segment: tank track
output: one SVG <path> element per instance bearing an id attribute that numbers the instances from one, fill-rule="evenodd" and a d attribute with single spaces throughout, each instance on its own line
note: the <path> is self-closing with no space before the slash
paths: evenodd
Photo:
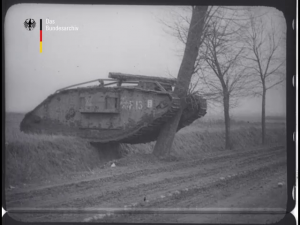
<path id="1" fill-rule="evenodd" d="M 144 143 L 156 140 L 159 134 L 159 132 L 163 125 L 168 121 L 170 121 L 170 118 L 174 117 L 177 112 L 180 108 L 180 102 L 179 98 L 175 98 L 177 102 L 173 105 L 175 106 L 169 110 L 171 111 L 165 114 L 165 116 L 161 117 L 154 122 L 145 127 L 145 132 L 148 136 L 144 136 L 141 133 L 141 137 L 136 140 L 133 140 L 129 143 Z M 182 120 L 182 116 L 181 119 L 178 125 L 177 131 L 189 125 L 197 119 L 205 115 L 206 114 L 206 110 L 202 109 L 198 110 L 197 108 L 196 112 L 195 109 L 185 109 L 188 110 L 192 110 L 197 113 L 195 113 L 194 116 L 190 117 L 187 119 Z"/>
<path id="2" fill-rule="evenodd" d="M 173 117 L 174 117 L 177 112 L 179 111 L 180 107 L 180 99 L 177 97 L 173 97 L 172 95 L 172 103 L 167 112 L 162 116 L 150 123 L 146 126 L 142 127 L 139 131 L 130 137 L 125 139 L 123 143 L 133 143 L 131 144 L 138 143 L 144 143 L 154 141 L 156 140 L 159 133 L 159 131 L 163 125 Z"/>
<path id="3" fill-rule="evenodd" d="M 177 131 L 178 131 L 183 128 L 189 125 L 195 121 L 195 120 L 200 118 L 204 116 L 206 114 L 206 110 L 200 109 L 200 111 L 192 117 L 189 118 L 189 119 L 182 121 L 180 121 L 178 127 Z"/>
<path id="4" fill-rule="evenodd" d="M 114 143 L 112 142 L 127 143 L 134 144 L 139 143 L 143 143 L 150 142 L 156 140 L 156 139 L 158 135 L 158 131 L 165 122 L 169 121 L 169 119 L 173 117 L 180 108 L 180 98 L 176 97 L 171 94 L 169 94 L 171 98 L 171 105 L 169 106 L 169 110 L 164 114 L 150 123 L 146 124 L 142 122 L 135 128 L 117 137 L 117 138 L 113 135 L 106 137 L 102 140 L 91 140 L 90 142 L 94 144 L 99 143 Z"/>
<path id="5" fill-rule="evenodd" d="M 156 140 L 159 134 L 159 132 L 162 127 L 166 122 L 170 121 L 170 118 L 174 117 L 180 108 L 180 99 L 174 95 L 169 94 L 172 99 L 171 104 L 168 111 L 163 115 L 148 124 L 140 123 L 137 128 L 131 130 L 116 138 L 112 135 L 102 140 L 95 140 L 90 143 L 111 143 L 115 142 L 124 143 L 134 144 L 151 142 Z M 183 116 L 181 119 L 178 126 L 177 131 L 187 126 L 197 119 L 205 115 L 207 110 L 201 108 L 200 110 L 192 108 L 185 109 L 189 111 L 194 111 L 195 113 L 187 119 L 183 119 Z"/>

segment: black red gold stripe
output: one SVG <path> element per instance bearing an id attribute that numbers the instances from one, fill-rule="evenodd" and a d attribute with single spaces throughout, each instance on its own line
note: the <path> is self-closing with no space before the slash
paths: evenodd
<path id="1" fill-rule="evenodd" d="M 40 53 L 42 53 L 42 19 L 40 19 Z"/>

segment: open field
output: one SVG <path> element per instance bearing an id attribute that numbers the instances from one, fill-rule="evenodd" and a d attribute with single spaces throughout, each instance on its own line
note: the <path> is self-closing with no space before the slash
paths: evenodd
<path id="1" fill-rule="evenodd" d="M 64 208 L 74 209 L 90 207 L 95 208 L 125 208 L 136 209 L 209 208 L 270 208 L 274 209 L 285 208 L 287 198 L 286 193 L 286 164 L 285 141 L 285 123 L 267 123 L 267 146 L 260 146 L 260 123 L 235 122 L 232 127 L 234 150 L 223 150 L 224 130 L 221 124 L 212 121 L 208 122 L 197 121 L 189 127 L 183 129 L 177 134 L 173 147 L 173 158 L 169 161 L 159 160 L 151 154 L 154 143 L 134 145 L 124 145 L 119 155 L 110 153 L 108 149 L 96 149 L 83 140 L 62 136 L 30 135 L 19 132 L 18 126 L 23 115 L 19 114 L 7 114 L 6 121 L 6 200 L 8 209 L 25 208 L 55 209 Z M 97 213 L 68 213 L 10 214 L 16 219 L 26 221 L 89 221 L 102 222 L 106 221 L 127 222 L 216 222 L 224 221 L 229 223 L 246 221 L 262 223 L 276 221 L 282 218 L 284 214 L 268 214 L 252 215 L 242 214 L 228 215 L 197 214 L 189 215 L 181 213 L 171 214 L 162 213 L 150 214 L 132 214 L 128 215 Z M 113 160 L 117 167 L 110 167 Z M 284 184 L 278 186 L 279 182 Z"/>

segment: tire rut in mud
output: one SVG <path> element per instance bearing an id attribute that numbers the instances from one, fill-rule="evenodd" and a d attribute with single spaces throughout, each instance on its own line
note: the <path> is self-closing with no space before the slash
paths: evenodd
<path id="1" fill-rule="evenodd" d="M 283 146 L 274 146 L 274 147 L 258 149 L 240 152 L 233 152 L 211 156 L 203 159 L 199 159 L 181 162 L 153 169 L 154 168 L 145 169 L 123 174 L 97 179 L 87 181 L 83 181 L 60 186 L 48 187 L 44 189 L 38 190 L 34 190 L 26 192 L 15 192 L 7 193 L 6 196 L 7 204 L 16 204 L 22 200 L 30 200 L 36 196 L 42 196 L 49 195 L 53 196 L 58 193 L 61 194 L 68 194 L 73 192 L 77 193 L 81 191 L 86 192 L 87 188 L 91 189 L 92 188 L 99 189 L 99 184 L 101 185 L 111 182 L 118 183 L 130 180 L 140 176 L 145 176 L 164 172 L 169 171 L 173 171 L 185 169 L 191 167 L 202 165 L 206 165 L 210 163 L 216 163 L 221 162 L 228 159 L 234 160 L 239 157 L 246 157 L 250 156 L 254 154 L 258 154 L 258 158 L 262 154 L 267 152 L 272 153 L 281 149 Z"/>
<path id="2" fill-rule="evenodd" d="M 278 160 L 274 162 L 271 162 L 260 167 L 255 169 L 251 168 L 246 170 L 241 171 L 238 175 L 227 178 L 224 180 L 216 179 L 212 182 L 211 182 L 184 190 L 165 198 L 158 198 L 151 201 L 146 204 L 138 204 L 131 208 L 133 209 L 133 212 L 124 214 L 117 214 L 109 213 L 107 217 L 105 215 L 98 219 L 93 219 L 93 217 L 85 218 L 85 222 L 87 220 L 90 222 L 116 222 L 120 221 L 125 222 L 136 222 L 136 218 L 132 217 L 145 217 L 143 221 L 147 221 L 147 217 L 153 219 L 148 221 L 152 221 L 157 216 L 147 214 L 147 209 L 154 209 L 158 212 L 161 207 L 163 213 L 163 209 L 167 208 L 171 209 L 188 208 L 204 208 L 211 205 L 214 201 L 219 201 L 229 196 L 228 195 L 220 196 L 216 199 L 209 194 L 220 190 L 224 191 L 226 189 L 231 190 L 231 192 L 236 189 L 237 185 L 244 185 L 248 186 L 249 180 L 251 181 L 261 179 L 271 174 L 284 171 L 286 166 L 285 160 Z M 140 209 L 144 209 L 144 214 L 137 210 L 138 214 L 134 214 L 134 208 Z"/>
<path id="3" fill-rule="evenodd" d="M 118 186 L 117 190 L 110 190 L 100 195 L 98 191 L 95 195 L 86 196 L 86 195 L 81 198 L 73 199 L 69 201 L 63 201 L 59 204 L 51 205 L 51 207 L 79 207 L 83 205 L 103 207 L 123 207 L 122 203 L 127 204 L 134 199 L 142 199 L 146 196 L 153 194 L 159 193 L 161 191 L 176 189 L 183 184 L 184 186 L 196 184 L 200 182 L 196 179 L 200 177 L 201 179 L 213 177 L 221 171 L 229 173 L 228 172 L 237 167 L 242 168 L 241 165 L 244 165 L 244 160 L 250 160 L 253 158 L 245 155 L 242 159 L 242 162 L 234 162 L 229 165 L 227 161 L 218 162 L 217 166 L 210 164 L 206 167 L 202 165 L 198 166 L 201 171 L 187 175 L 180 176 L 168 178 L 163 177 L 163 178 L 157 181 L 148 183 L 146 180 L 145 183 L 137 185 L 131 185 L 127 187 L 120 189 Z M 278 159 L 282 154 L 281 150 L 277 151 L 279 152 L 273 151 L 275 152 L 261 153 L 258 157 L 254 155 L 254 161 L 259 164 L 269 162 Z M 250 165 L 252 169 L 254 169 L 260 166 L 255 165 L 255 166 Z M 247 157 L 247 159 L 243 158 Z"/>
<path id="4" fill-rule="evenodd" d="M 134 198 L 141 198 L 147 193 L 154 193 L 163 190 L 170 189 L 170 186 L 175 186 L 179 183 L 187 184 L 190 182 L 198 182 L 194 180 L 198 177 L 206 177 L 217 174 L 218 171 L 224 171 L 242 164 L 238 161 L 245 161 L 255 158 L 256 163 L 263 162 L 277 158 L 283 153 L 282 149 L 277 149 L 272 148 L 267 151 L 256 151 L 255 154 L 250 157 L 249 158 L 249 154 L 239 154 L 240 159 L 236 157 L 230 161 L 236 161 L 232 163 L 227 162 L 228 157 L 221 157 L 216 160 L 213 160 L 213 164 L 209 164 L 212 158 L 207 160 L 205 159 L 199 164 L 199 161 L 192 161 L 192 163 L 185 165 L 181 163 L 181 167 L 190 168 L 190 167 L 194 168 L 195 165 L 198 166 L 201 171 L 197 173 L 186 176 L 182 176 L 165 179 L 158 181 L 150 183 L 142 184 L 135 186 L 131 186 L 124 188 L 118 189 L 114 191 L 109 190 L 99 195 L 99 191 L 101 191 L 101 186 L 97 186 L 98 191 L 96 193 L 89 195 L 88 193 L 91 187 L 86 187 L 85 191 L 88 192 L 84 196 L 77 198 L 72 198 L 69 200 L 56 200 L 48 202 L 46 201 L 40 206 L 57 207 L 64 207 L 68 206 L 74 208 L 72 207 L 93 206 L 97 206 L 102 203 L 110 203 L 114 202 L 114 204 L 119 203 L 126 202 L 126 200 Z M 27 200 L 23 198 L 10 203 L 13 203 L 13 205 L 17 205 Z M 154 170 L 151 174 L 158 171 L 165 170 L 167 168 L 159 168 L 159 170 Z M 118 187 L 122 185 L 119 181 L 117 176 L 116 180 L 117 184 L 119 183 Z M 36 201 L 42 201 L 42 199 L 36 199 Z M 114 199 L 122 199 L 120 200 L 111 201 Z M 99 180 L 97 184 L 102 184 Z M 208 168 L 204 168 L 206 164 Z M 213 165 L 217 163 L 217 166 Z M 171 168 L 175 168 L 172 165 Z M 197 162 L 198 164 L 194 164 Z M 220 161 L 222 164 L 221 166 Z"/>

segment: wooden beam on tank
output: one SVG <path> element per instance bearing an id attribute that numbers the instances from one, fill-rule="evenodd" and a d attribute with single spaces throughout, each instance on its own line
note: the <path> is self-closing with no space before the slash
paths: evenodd
<path id="1" fill-rule="evenodd" d="M 158 87 L 159 87 L 162 92 L 167 92 L 165 88 L 158 82 L 157 81 L 155 82 Z"/>
<path id="2" fill-rule="evenodd" d="M 175 85 L 177 81 L 177 79 L 173 78 L 158 77 L 152 76 L 139 75 L 129 74 L 120 73 L 110 72 L 108 77 L 113 79 L 117 79 L 123 81 L 130 81 L 135 80 L 142 81 L 156 81 L 165 83 L 171 85 Z"/>
<path id="3" fill-rule="evenodd" d="M 120 83 L 117 81 L 113 81 L 115 82 L 108 83 L 103 85 L 103 86 L 107 86 L 115 84 L 116 84 Z"/>

